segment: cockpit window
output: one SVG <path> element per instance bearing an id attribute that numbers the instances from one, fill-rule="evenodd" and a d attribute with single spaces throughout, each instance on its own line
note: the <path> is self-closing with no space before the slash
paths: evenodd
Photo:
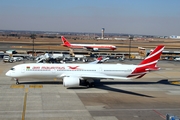
<path id="1" fill-rule="evenodd" d="M 14 68 L 9 69 L 14 71 L 16 69 Z"/>

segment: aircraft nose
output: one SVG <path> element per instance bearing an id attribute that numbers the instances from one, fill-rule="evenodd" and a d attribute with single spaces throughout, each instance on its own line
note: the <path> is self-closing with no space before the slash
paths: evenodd
<path id="1" fill-rule="evenodd" d="M 7 73 L 6 71 L 6 76 L 11 76 L 11 72 L 9 70 Z"/>
<path id="2" fill-rule="evenodd" d="M 112 46 L 112 48 L 110 49 L 115 50 L 116 48 L 116 46 Z"/>

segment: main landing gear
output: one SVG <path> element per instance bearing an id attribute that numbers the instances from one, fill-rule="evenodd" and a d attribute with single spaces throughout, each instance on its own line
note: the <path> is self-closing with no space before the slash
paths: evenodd
<path id="1" fill-rule="evenodd" d="M 89 83 L 91 82 L 87 82 L 86 84 L 87 88 L 90 88 L 95 86 L 94 83 L 94 82 Z"/>
<path id="2" fill-rule="evenodd" d="M 90 88 L 95 86 L 94 81 L 93 79 L 88 79 L 86 82 L 87 89 L 88 88 Z"/>

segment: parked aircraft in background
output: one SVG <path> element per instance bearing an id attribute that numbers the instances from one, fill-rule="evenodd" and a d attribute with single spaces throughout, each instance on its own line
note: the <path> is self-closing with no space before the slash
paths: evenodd
<path id="1" fill-rule="evenodd" d="M 61 36 L 61 37 L 63 44 L 62 45 L 66 47 L 68 47 L 74 49 L 75 48 L 76 49 L 80 48 L 81 49 L 86 49 L 94 51 L 98 51 L 100 49 L 106 49 L 115 50 L 116 48 L 117 47 L 113 45 L 109 45 L 97 44 L 72 44 L 69 42 L 68 41 L 64 36 Z"/>
<path id="2" fill-rule="evenodd" d="M 46 53 L 43 55 L 38 56 L 35 60 L 36 60 L 36 63 L 62 63 L 71 62 L 75 62 L 76 60 L 80 60 L 80 58 L 81 58 L 83 62 L 87 62 L 88 60 L 88 58 L 87 58 L 83 55 L 76 56 L 76 54 L 74 57 L 63 55 L 65 54 L 52 54 Z M 104 58 L 101 56 L 99 57 L 94 59 L 94 61 L 87 63 L 89 64 L 93 64 L 102 63 L 108 60 L 106 59 L 108 58 Z"/>
<path id="3" fill-rule="evenodd" d="M 157 63 L 160 58 L 162 51 L 165 47 L 163 45 L 159 45 L 138 65 L 134 65 L 116 64 L 41 64 L 35 63 L 23 64 L 17 65 L 11 68 L 5 75 L 14 78 L 15 81 L 16 79 L 16 84 L 19 84 L 18 80 L 25 78 L 62 78 L 63 80 L 63 85 L 67 87 L 73 87 L 82 85 L 83 83 L 87 83 L 90 87 L 94 80 L 107 79 L 126 79 L 124 80 L 136 78 L 135 79 L 143 77 L 147 72 L 159 70 L 159 67 L 157 67 Z"/>

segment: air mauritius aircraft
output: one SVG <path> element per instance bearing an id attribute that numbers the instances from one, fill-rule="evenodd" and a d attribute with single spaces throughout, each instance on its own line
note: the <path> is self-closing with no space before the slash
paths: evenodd
<path id="1" fill-rule="evenodd" d="M 84 83 L 86 83 L 86 85 L 90 85 L 92 84 L 94 80 L 107 79 L 131 79 L 135 78 L 135 79 L 143 77 L 145 74 L 151 71 L 155 71 L 160 69 L 157 65 L 158 60 L 159 60 L 164 47 L 163 45 L 159 45 L 138 65 L 134 65 L 116 64 L 39 64 L 35 63 L 23 64 L 17 65 L 11 68 L 5 75 L 14 78 L 15 81 L 16 79 L 16 84 L 19 84 L 18 80 L 23 80 L 23 78 L 31 78 L 29 79 L 36 78 L 49 78 L 47 79 L 54 78 L 62 78 L 63 80 L 63 85 L 66 87 L 75 87 L 80 86 Z"/>
<path id="2" fill-rule="evenodd" d="M 98 44 L 99 45 L 95 44 L 72 44 L 69 42 L 68 41 L 64 36 L 61 36 L 61 37 L 63 44 L 62 45 L 66 47 L 74 49 L 74 48 L 77 49 L 85 49 L 94 51 L 98 51 L 100 49 L 106 49 L 115 50 L 116 48 L 117 47 L 112 45 L 108 45 Z"/>

